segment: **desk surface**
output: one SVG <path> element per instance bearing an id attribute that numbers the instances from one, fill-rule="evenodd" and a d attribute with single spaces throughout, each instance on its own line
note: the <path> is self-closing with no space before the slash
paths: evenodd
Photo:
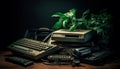
<path id="1" fill-rule="evenodd" d="M 120 59 L 113 60 L 112 62 L 99 66 L 92 65 L 83 63 L 81 63 L 81 66 L 77 67 L 73 67 L 70 65 L 46 65 L 42 63 L 38 62 L 36 62 L 32 65 L 27 67 L 23 67 L 19 65 L 9 62 L 8 63 L 5 59 L 6 55 L 8 55 L 13 54 L 9 51 L 0 51 L 0 69 L 120 69 Z"/>

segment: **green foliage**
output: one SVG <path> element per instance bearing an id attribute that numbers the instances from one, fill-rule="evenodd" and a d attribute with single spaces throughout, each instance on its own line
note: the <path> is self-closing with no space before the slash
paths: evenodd
<path id="1" fill-rule="evenodd" d="M 54 24 L 53 29 L 57 30 L 60 29 L 69 29 L 69 31 L 74 31 L 76 29 L 88 29 L 96 31 L 98 35 L 102 38 L 106 38 L 104 37 L 108 36 L 110 29 L 111 25 L 110 27 L 110 21 L 111 15 L 110 15 L 105 11 L 107 10 L 102 10 L 97 14 L 90 13 L 90 10 L 89 9 L 84 12 L 83 13 L 81 17 L 82 18 L 76 18 L 75 14 L 76 16 L 76 9 L 72 9 L 70 10 L 68 11 L 70 12 L 64 13 L 58 12 L 52 15 L 52 17 L 59 17 L 59 20 Z"/>
<path id="2" fill-rule="evenodd" d="M 88 19 L 89 27 L 88 28 L 96 31 L 99 36 L 101 36 L 101 38 L 105 38 L 106 37 L 110 34 L 110 30 L 111 26 L 110 23 L 111 15 L 106 12 L 106 10 L 101 10 L 99 14 L 91 14 L 91 16 L 89 20 Z"/>
<path id="3" fill-rule="evenodd" d="M 70 31 L 74 29 L 75 29 L 75 23 L 76 15 L 75 17 L 76 11 L 76 9 L 72 9 L 70 10 L 68 11 L 70 12 L 64 13 L 58 12 L 52 15 L 52 17 L 59 17 L 59 20 L 54 24 L 53 29 L 57 30 L 62 28 L 66 29 L 70 28 Z"/>

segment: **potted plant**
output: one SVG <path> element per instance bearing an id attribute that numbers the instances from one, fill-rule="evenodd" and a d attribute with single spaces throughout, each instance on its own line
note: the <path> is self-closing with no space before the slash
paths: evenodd
<path id="1" fill-rule="evenodd" d="M 76 9 L 72 9 L 70 10 L 68 11 L 70 12 L 64 13 L 58 12 L 52 15 L 52 17 L 60 17 L 58 21 L 54 24 L 53 29 L 57 30 L 60 29 L 68 29 L 70 31 L 74 31 L 76 29 L 87 29 L 95 31 L 97 33 L 98 39 L 103 41 L 104 40 L 106 42 L 108 40 L 110 32 L 110 26 L 111 28 L 110 21 L 111 15 L 106 12 L 106 10 L 102 10 L 97 14 L 90 13 L 90 10 L 89 9 L 84 12 L 83 13 L 81 17 L 80 18 L 76 18 Z"/>

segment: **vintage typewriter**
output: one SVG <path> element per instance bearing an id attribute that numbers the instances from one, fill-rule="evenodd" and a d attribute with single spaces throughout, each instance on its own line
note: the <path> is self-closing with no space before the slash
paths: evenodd
<path id="1" fill-rule="evenodd" d="M 8 47 L 11 51 L 17 55 L 26 57 L 27 58 L 34 59 L 32 60 L 37 60 L 44 57 L 49 55 L 55 52 L 56 51 L 58 51 L 60 49 L 59 46 L 51 44 L 49 44 L 45 42 L 31 39 L 27 38 L 24 38 L 20 39 L 16 41 L 9 46 Z"/>

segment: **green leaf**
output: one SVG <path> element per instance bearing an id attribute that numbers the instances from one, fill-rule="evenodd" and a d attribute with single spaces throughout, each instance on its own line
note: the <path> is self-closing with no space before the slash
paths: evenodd
<path id="1" fill-rule="evenodd" d="M 74 25 L 70 26 L 69 31 L 74 31 L 78 26 L 78 24 L 72 24 Z"/>
<path id="2" fill-rule="evenodd" d="M 69 31 L 73 31 L 75 28 L 75 24 L 71 26 L 70 25 Z"/>
<path id="3" fill-rule="evenodd" d="M 76 9 L 72 9 L 68 11 L 73 14 L 74 17 L 76 13 Z"/>
<path id="4" fill-rule="evenodd" d="M 59 17 L 65 19 L 63 18 L 67 18 L 63 13 L 59 12 L 56 13 L 51 16 L 54 17 Z"/>
<path id="5" fill-rule="evenodd" d="M 76 11 L 76 9 L 70 9 L 72 10 L 68 10 L 70 11 L 64 14 L 64 15 L 69 18 L 75 17 Z"/>
<path id="6" fill-rule="evenodd" d="M 64 19 L 62 25 L 65 29 L 67 27 L 69 19 L 65 19 L 65 21 Z"/>
<path id="7" fill-rule="evenodd" d="M 62 21 L 62 19 L 58 19 L 60 20 L 58 21 L 54 24 L 53 29 L 57 30 L 61 28 L 62 28 L 63 19 Z"/>

